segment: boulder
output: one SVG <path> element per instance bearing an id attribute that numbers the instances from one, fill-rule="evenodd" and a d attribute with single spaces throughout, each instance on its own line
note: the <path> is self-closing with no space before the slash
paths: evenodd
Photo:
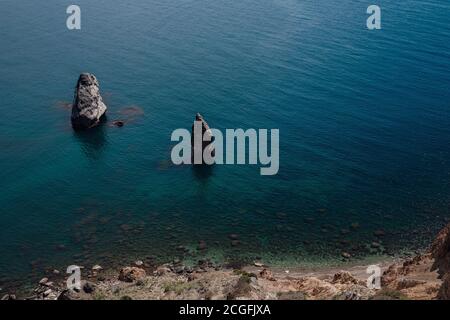
<path id="1" fill-rule="evenodd" d="M 3 296 L 0 300 L 16 300 L 16 296 L 12 294 L 7 294 Z"/>
<path id="2" fill-rule="evenodd" d="M 83 286 L 83 291 L 88 294 L 90 294 L 94 292 L 96 287 L 95 284 L 86 281 Z"/>
<path id="3" fill-rule="evenodd" d="M 93 74 L 83 73 L 80 76 L 76 87 L 74 101 L 72 108 L 71 122 L 74 129 L 85 129 L 93 127 L 99 124 L 102 119 L 104 118 L 107 107 L 104 103 L 100 93 L 98 80 Z"/>
<path id="4" fill-rule="evenodd" d="M 133 263 L 138 267 L 140 267 L 144 265 L 144 262 L 140 260 L 138 260 Z"/>
<path id="5" fill-rule="evenodd" d="M 143 278 L 147 275 L 146 274 L 145 270 L 137 267 L 125 267 L 120 270 L 119 279 L 121 281 L 128 282 L 132 282 Z"/>
<path id="6" fill-rule="evenodd" d="M 80 300 L 80 298 L 79 294 L 72 290 L 67 289 L 65 290 L 64 290 L 58 294 L 56 300 Z"/>
<path id="7" fill-rule="evenodd" d="M 272 272 L 269 270 L 265 268 L 259 273 L 260 278 L 265 279 L 271 281 L 276 281 L 276 280 Z"/>
<path id="8" fill-rule="evenodd" d="M 335 284 L 358 284 L 358 283 L 357 279 L 353 277 L 353 276 L 350 272 L 346 271 L 341 271 L 337 273 L 333 276 L 333 278 L 332 283 Z"/>
<path id="9" fill-rule="evenodd" d="M 99 265 L 95 265 L 92 267 L 92 271 L 97 272 L 98 272 L 104 269 Z"/>

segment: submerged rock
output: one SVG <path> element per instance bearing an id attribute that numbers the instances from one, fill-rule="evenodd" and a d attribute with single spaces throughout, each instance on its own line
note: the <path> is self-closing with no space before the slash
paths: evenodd
<path id="1" fill-rule="evenodd" d="M 74 129 L 84 129 L 93 127 L 99 124 L 99 123 L 104 116 L 107 109 L 107 107 L 104 103 L 99 90 L 99 84 L 97 78 L 92 74 L 84 73 L 80 75 L 76 88 L 71 118 L 72 125 Z"/>
<path id="2" fill-rule="evenodd" d="M 199 250 L 205 250 L 207 249 L 207 245 L 205 241 L 201 240 L 201 242 L 200 240 L 197 248 Z"/>
<path id="3" fill-rule="evenodd" d="M 231 240 L 238 240 L 239 238 L 240 237 L 236 234 L 230 234 L 229 237 Z"/>
<path id="4" fill-rule="evenodd" d="M 343 252 L 342 251 L 341 256 L 346 259 L 350 259 L 351 258 L 351 254 L 347 252 Z"/>
<path id="5" fill-rule="evenodd" d="M 125 125 L 125 121 L 121 120 L 114 120 L 112 124 L 117 127 L 123 127 Z"/>

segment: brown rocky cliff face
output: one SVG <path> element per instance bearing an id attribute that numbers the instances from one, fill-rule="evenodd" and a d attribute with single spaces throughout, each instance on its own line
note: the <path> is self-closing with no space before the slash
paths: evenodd
<path id="1" fill-rule="evenodd" d="M 438 273 L 443 282 L 441 286 L 438 294 L 438 298 L 444 300 L 450 300 L 450 223 L 445 228 L 441 230 L 432 245 L 430 250 L 431 254 L 434 259 L 432 270 L 437 270 Z"/>
<path id="2" fill-rule="evenodd" d="M 391 289 L 398 290 L 405 294 L 408 298 L 425 299 L 437 299 L 450 300 L 450 223 L 440 231 L 430 247 L 429 253 L 417 256 L 411 259 L 390 266 L 384 273 L 382 279 L 382 286 Z"/>
<path id="3" fill-rule="evenodd" d="M 450 269 L 450 223 L 445 228 L 441 230 L 436 238 L 433 243 L 430 250 L 431 254 L 434 259 L 433 270 L 437 270 L 439 274 L 442 278 L 449 273 Z"/>

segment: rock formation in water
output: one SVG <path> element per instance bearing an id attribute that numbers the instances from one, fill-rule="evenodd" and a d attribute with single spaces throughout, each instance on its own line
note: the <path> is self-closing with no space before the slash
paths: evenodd
<path id="1" fill-rule="evenodd" d="M 105 114 L 107 107 L 104 103 L 100 93 L 98 79 L 92 74 L 84 73 L 80 75 L 76 88 L 71 118 L 72 125 L 74 129 L 84 129 L 93 127 L 99 124 Z"/>
<path id="2" fill-rule="evenodd" d="M 192 163 L 195 164 L 194 159 L 195 152 L 201 152 L 202 158 L 202 164 L 206 164 L 203 158 L 204 151 L 207 150 L 209 154 L 214 157 L 215 153 L 214 147 L 210 144 L 213 140 L 212 132 L 208 124 L 204 119 L 201 114 L 197 113 L 194 124 L 192 127 L 191 146 L 192 144 Z M 203 139 L 201 144 L 195 144 L 195 137 L 194 132 L 195 122 L 201 122 L 202 132 L 201 132 Z"/>

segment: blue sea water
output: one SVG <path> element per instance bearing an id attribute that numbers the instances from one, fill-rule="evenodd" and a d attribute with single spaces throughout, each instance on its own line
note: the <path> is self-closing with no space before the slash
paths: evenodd
<path id="1" fill-rule="evenodd" d="M 0 286 L 41 277 L 43 270 L 63 269 L 70 264 L 120 264 L 151 257 L 163 262 L 182 255 L 176 248 L 182 244 L 190 250 L 184 259 L 212 258 L 221 262 L 261 259 L 272 264 L 316 264 L 339 260 L 343 250 L 358 258 L 373 254 L 392 253 L 424 247 L 450 216 L 450 89 L 450 2 L 439 0 L 376 1 L 382 10 L 382 30 L 368 31 L 366 8 L 375 1 L 298 0 L 210 0 L 62 1 L 0 0 L 0 188 Z M 196 112 L 201 112 L 213 128 L 280 128 L 280 170 L 278 176 L 260 176 L 258 166 L 216 166 L 208 171 L 173 166 L 170 161 L 171 133 L 176 128 L 190 128 Z M 79 73 L 92 71 L 99 80 L 108 109 L 108 120 L 129 119 L 122 129 L 105 124 L 90 132 L 75 133 L 70 126 L 70 105 Z M 66 27 L 66 8 L 75 1 L 82 9 L 82 30 L 70 32 Z M 382 242 L 384 252 L 372 252 L 369 248 L 372 241 Z M 237 233 L 241 244 L 232 246 L 228 235 Z M 208 243 L 205 251 L 196 250 L 199 240 Z M 386 232 L 381 239 L 374 236 L 376 229 Z"/>

